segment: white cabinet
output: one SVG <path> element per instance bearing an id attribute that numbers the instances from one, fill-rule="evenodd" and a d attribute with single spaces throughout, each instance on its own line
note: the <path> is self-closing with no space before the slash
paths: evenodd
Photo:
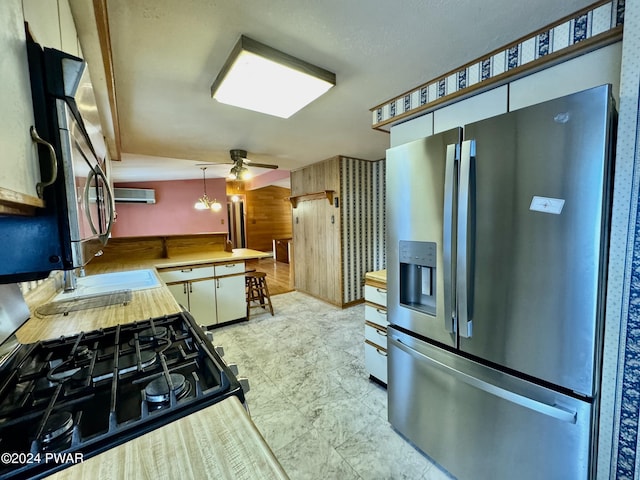
<path id="1" fill-rule="evenodd" d="M 45 47 L 54 48 L 71 54 L 76 56 L 80 56 L 80 49 L 78 41 L 77 33 L 68 0 L 22 0 L 24 15 L 24 19 L 28 24 L 29 29 L 36 42 Z"/>
<path id="2" fill-rule="evenodd" d="M 219 320 L 216 315 L 215 288 L 215 279 L 197 279 L 189 282 L 189 310 L 199 324 L 209 326 L 219 323 Z"/>
<path id="3" fill-rule="evenodd" d="M 479 94 L 447 106 L 433 112 L 433 134 L 437 133 L 495 116 L 507 112 L 508 106 L 508 86 L 504 85 Z"/>
<path id="4" fill-rule="evenodd" d="M 433 134 L 433 113 L 429 113 L 400 124 L 392 126 L 390 130 L 390 147 L 392 147 L 406 143 L 429 136 Z"/>
<path id="5" fill-rule="evenodd" d="M 244 318 L 246 317 L 246 306 L 244 272 L 245 268 L 244 262 L 237 262 L 212 266 L 159 269 L 159 275 L 167 285 L 177 302 L 186 308 L 200 325 L 210 326 Z"/>
<path id="6" fill-rule="evenodd" d="M 612 84 L 614 97 L 618 102 L 622 51 L 621 41 L 545 69 L 514 81 L 510 83 L 509 100 L 510 110 L 514 110 L 608 83 Z"/>
<path id="7" fill-rule="evenodd" d="M 37 198 L 36 185 L 40 180 L 40 174 L 37 149 L 30 136 L 30 128 L 34 123 L 34 118 L 26 48 L 26 37 L 24 27 L 21 0 L 1 0 L 0 5 L 0 103 L 0 202 L 0 213 L 12 213 L 11 206 L 16 208 L 20 205 L 41 206 L 45 205 Z"/>
<path id="8" fill-rule="evenodd" d="M 386 271 L 366 273 L 365 278 L 365 368 L 372 378 L 386 385 L 387 381 L 387 328 L 388 324 L 386 302 L 387 295 L 386 286 Z"/>
<path id="9" fill-rule="evenodd" d="M 246 305 L 245 282 L 244 276 L 245 266 L 244 262 L 227 264 L 215 266 L 215 275 L 216 273 L 215 285 L 217 323 L 222 323 L 246 317 Z"/>
<path id="10" fill-rule="evenodd" d="M 199 268 L 188 268 L 164 271 L 160 270 L 159 274 L 162 279 L 167 285 L 177 302 L 190 312 L 198 324 L 208 326 L 217 324 L 215 297 L 215 281 L 213 277 L 214 271 L 214 267 L 201 267 Z"/>

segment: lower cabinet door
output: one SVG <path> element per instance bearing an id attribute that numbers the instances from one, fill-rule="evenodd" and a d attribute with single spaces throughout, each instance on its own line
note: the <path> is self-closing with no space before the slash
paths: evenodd
<path id="1" fill-rule="evenodd" d="M 386 384 L 387 382 L 387 353 L 385 349 L 368 341 L 365 341 L 365 366 L 370 375 Z"/>
<path id="2" fill-rule="evenodd" d="M 217 309 L 217 322 L 221 323 L 239 319 L 246 317 L 246 305 L 245 282 L 244 274 L 215 279 L 215 290 Z"/>
<path id="3" fill-rule="evenodd" d="M 189 306 L 189 311 L 199 325 L 209 326 L 217 323 L 215 295 L 215 279 L 207 279 L 205 280 L 196 280 L 188 282 Z"/>
<path id="4" fill-rule="evenodd" d="M 187 281 L 182 283 L 167 285 L 169 290 L 179 305 L 188 310 L 189 310 L 189 302 L 188 289 L 189 285 Z"/>

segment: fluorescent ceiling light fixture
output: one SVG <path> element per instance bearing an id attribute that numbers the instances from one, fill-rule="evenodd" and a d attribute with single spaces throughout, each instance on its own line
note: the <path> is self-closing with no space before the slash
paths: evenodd
<path id="1" fill-rule="evenodd" d="M 253 40 L 243 35 L 237 43 L 227 61 L 211 86 L 211 95 L 219 102 L 283 118 L 288 118 L 333 87 L 335 83 L 335 74 Z"/>

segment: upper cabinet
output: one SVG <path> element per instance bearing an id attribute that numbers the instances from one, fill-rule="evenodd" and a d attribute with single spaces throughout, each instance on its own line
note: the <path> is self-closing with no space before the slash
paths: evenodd
<path id="1" fill-rule="evenodd" d="M 75 27 L 68 0 L 1 0 L 0 5 L 0 48 L 2 52 L 0 59 L 1 84 L 0 93 L 0 171 L 0 214 L 10 214 L 31 215 L 36 209 L 45 207 L 44 201 L 38 196 L 37 184 L 41 182 L 40 167 L 37 144 L 32 140 L 31 129 L 35 124 L 26 46 L 25 22 L 27 21 L 29 30 L 34 39 L 43 46 L 59 49 L 76 56 L 81 54 Z"/>
<path id="2" fill-rule="evenodd" d="M 433 130 L 434 134 L 465 125 L 507 112 L 508 108 L 508 87 L 505 85 L 479 94 L 436 110 L 433 114 L 434 127 Z"/>
<path id="3" fill-rule="evenodd" d="M 24 20 L 28 23 L 29 29 L 36 42 L 43 46 L 57 49 L 76 56 L 81 56 L 77 33 L 68 0 L 22 0 L 24 15 Z"/>
<path id="4" fill-rule="evenodd" d="M 0 5 L 0 49 L 2 53 L 0 57 L 0 110 L 2 114 L 0 118 L 0 214 L 31 214 L 36 207 L 43 207 L 44 203 L 37 195 L 36 185 L 41 179 L 36 144 L 31 141 L 30 129 L 34 124 L 33 107 L 32 103 L 22 5 L 20 0 L 1 0 Z"/>
<path id="5" fill-rule="evenodd" d="M 510 110 L 514 110 L 604 84 L 612 84 L 614 97 L 618 102 L 620 81 L 622 46 L 622 42 L 613 44 L 548 68 L 514 81 L 510 83 L 509 98 L 509 104 Z"/>
<path id="6" fill-rule="evenodd" d="M 505 84 L 450 104 L 423 115 L 392 126 L 390 130 L 390 146 L 392 147 L 453 128 L 462 126 L 497 115 L 594 87 L 605 84 L 612 84 L 614 98 L 618 101 L 619 95 L 622 43 L 617 42 L 534 72 Z"/>

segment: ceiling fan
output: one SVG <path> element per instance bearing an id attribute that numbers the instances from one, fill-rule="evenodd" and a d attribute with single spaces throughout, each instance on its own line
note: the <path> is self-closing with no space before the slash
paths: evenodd
<path id="1" fill-rule="evenodd" d="M 252 167 L 272 169 L 278 169 L 277 165 L 254 162 L 248 159 L 246 150 L 238 149 L 233 149 L 229 151 L 233 165 L 230 171 L 230 177 L 237 180 L 245 180 L 249 174 L 248 167 Z"/>

